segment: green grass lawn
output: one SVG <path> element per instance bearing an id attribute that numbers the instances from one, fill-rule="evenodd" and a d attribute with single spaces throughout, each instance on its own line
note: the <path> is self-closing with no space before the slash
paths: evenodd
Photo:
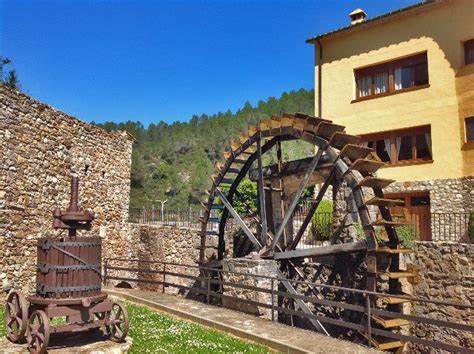
<path id="1" fill-rule="evenodd" d="M 131 353 L 139 354 L 144 353 L 207 353 L 211 352 L 216 353 L 268 353 L 269 349 L 267 347 L 245 342 L 236 338 L 217 331 L 211 330 L 202 326 L 161 314 L 153 311 L 148 308 L 125 302 L 129 315 L 131 325 L 129 334 L 133 340 L 133 344 L 131 349 Z M 0 317 L 1 321 L 0 332 L 1 337 L 5 335 L 4 320 L 4 309 L 1 305 L 0 312 Z"/>
<path id="2" fill-rule="evenodd" d="M 5 326 L 5 321 L 4 317 L 5 309 L 3 304 L 1 302 L 0 304 L 0 337 L 4 337 L 6 335 Z"/>

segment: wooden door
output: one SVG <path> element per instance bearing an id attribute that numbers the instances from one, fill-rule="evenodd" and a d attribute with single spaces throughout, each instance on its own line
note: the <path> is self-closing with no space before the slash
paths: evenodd
<path id="1" fill-rule="evenodd" d="M 403 215 L 406 220 L 412 222 L 415 226 L 415 239 L 422 241 L 431 241 L 430 208 L 430 200 L 428 191 L 422 191 L 420 192 L 398 193 L 387 193 L 385 197 L 393 199 L 400 199 L 404 201 L 404 207 L 394 208 L 391 209 L 392 214 L 399 216 Z"/>

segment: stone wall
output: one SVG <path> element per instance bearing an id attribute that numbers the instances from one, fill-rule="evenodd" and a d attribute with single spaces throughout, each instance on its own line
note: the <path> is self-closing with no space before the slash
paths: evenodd
<path id="1" fill-rule="evenodd" d="M 136 262 L 129 263 L 117 262 L 116 264 L 122 267 L 126 266 L 135 267 L 137 266 L 144 271 L 138 272 L 116 271 L 118 270 L 109 271 L 108 275 L 112 276 L 136 279 L 140 281 L 134 282 L 126 281 L 130 286 L 148 290 L 153 290 L 162 291 L 162 285 L 153 282 L 161 282 L 163 279 L 163 274 L 152 271 L 164 271 L 190 275 L 195 276 L 199 273 L 196 269 L 187 267 L 181 267 L 174 265 L 166 265 L 165 269 L 163 264 L 154 262 L 164 262 L 188 265 L 196 265 L 199 258 L 199 250 L 200 240 L 199 231 L 191 229 L 166 226 L 160 226 L 141 224 L 128 224 L 127 231 L 129 239 L 134 242 L 131 258 L 137 259 Z M 186 286 L 190 286 L 194 283 L 194 279 L 173 276 L 167 274 L 165 280 L 170 283 L 182 285 Z M 181 289 L 174 287 L 166 287 L 166 293 L 177 293 Z M 111 280 L 108 284 L 114 286 L 120 283 L 120 280 Z M 109 264 L 114 265 L 113 261 Z"/>
<path id="2" fill-rule="evenodd" d="M 406 262 L 414 264 L 419 271 L 420 282 L 413 286 L 413 295 L 427 299 L 456 302 L 474 306 L 474 245 L 442 242 L 416 242 L 414 246 L 415 252 L 406 258 Z M 474 314 L 472 310 L 435 304 L 415 303 L 412 309 L 413 314 L 457 323 L 472 324 Z M 421 338 L 433 339 L 469 348 L 474 348 L 474 335 L 461 331 L 449 330 L 441 327 L 428 325 L 417 325 L 411 329 L 413 334 Z M 426 348 L 416 347 L 412 349 L 423 352 L 431 352 Z"/>
<path id="3" fill-rule="evenodd" d="M 261 288 L 272 292 L 272 281 L 263 277 L 278 277 L 278 263 L 273 260 L 234 258 L 224 259 L 223 268 L 224 271 L 229 271 L 244 274 L 223 273 L 223 281 Z M 235 297 L 242 299 L 264 304 L 271 306 L 272 302 L 272 293 L 259 292 L 249 289 L 245 289 L 226 285 L 224 288 L 224 295 Z M 271 308 L 236 300 L 237 299 L 222 298 L 222 306 L 259 316 L 268 319 L 272 318 Z M 275 306 L 278 306 L 276 294 L 273 300 Z M 276 282 L 275 281 L 273 291 L 278 291 Z M 279 315 L 275 312 L 275 318 Z"/>
<path id="4" fill-rule="evenodd" d="M 80 177 L 79 196 L 80 204 L 94 211 L 96 219 L 92 231 L 82 234 L 93 234 L 105 237 L 104 254 L 127 256 L 132 248 L 129 243 L 127 226 L 130 185 L 130 171 L 132 140 L 126 133 L 118 132 L 110 133 L 79 120 L 7 87 L 0 85 L 0 280 L 4 290 L 13 287 L 25 290 L 32 290 L 35 282 L 36 240 L 41 237 L 59 234 L 52 227 L 52 211 L 55 206 L 66 208 L 69 202 L 70 190 L 70 178 L 73 173 Z"/>

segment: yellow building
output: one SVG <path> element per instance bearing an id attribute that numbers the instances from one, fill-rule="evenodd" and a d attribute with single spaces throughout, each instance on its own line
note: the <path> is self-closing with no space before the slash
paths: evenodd
<path id="1" fill-rule="evenodd" d="M 420 239 L 427 240 L 438 237 L 435 229 L 448 214 L 459 213 L 455 226 L 467 224 L 467 213 L 474 209 L 474 0 L 430 0 L 367 20 L 364 10 L 357 9 L 350 14 L 351 23 L 346 27 L 308 39 L 315 49 L 315 114 L 346 126 L 349 133 L 361 135 L 364 142 L 375 149 L 380 158 L 389 164 L 378 173 L 381 177 L 394 179 L 398 182 L 391 186 L 392 196 L 404 199 L 406 208 L 418 224 Z M 466 232 L 453 229 L 437 238 L 457 240 L 467 237 Z"/>

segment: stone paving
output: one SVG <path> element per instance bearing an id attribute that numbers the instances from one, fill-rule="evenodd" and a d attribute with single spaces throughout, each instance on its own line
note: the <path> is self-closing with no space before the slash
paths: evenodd
<path id="1" fill-rule="evenodd" d="M 174 315 L 213 328 L 223 331 L 242 338 L 266 345 L 275 350 L 290 353 L 377 353 L 378 351 L 346 341 L 340 340 L 313 332 L 288 326 L 232 310 L 210 305 L 176 296 L 157 292 L 129 289 L 104 288 L 111 295 L 150 307 L 159 311 Z"/>
<path id="2" fill-rule="evenodd" d="M 128 336 L 125 341 L 121 343 L 117 343 L 109 340 L 101 335 L 88 333 L 84 333 L 79 335 L 52 335 L 50 343 L 48 347 L 48 354 L 124 354 L 128 352 L 132 344 L 132 339 Z M 29 353 L 26 342 L 17 344 L 11 342 L 5 338 L 0 338 L 0 353 L 5 354 L 25 354 Z"/>

